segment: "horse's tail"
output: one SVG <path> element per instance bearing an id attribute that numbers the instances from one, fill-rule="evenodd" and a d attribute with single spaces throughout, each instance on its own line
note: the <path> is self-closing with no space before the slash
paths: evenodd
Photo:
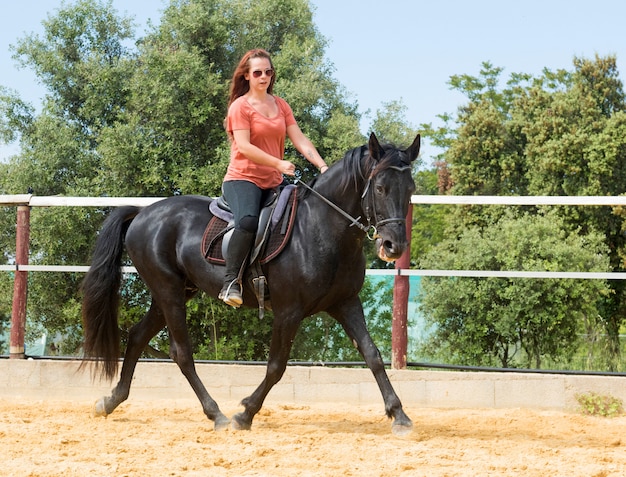
<path id="1" fill-rule="evenodd" d="M 83 299 L 82 304 L 82 317 L 84 337 L 83 350 L 83 366 L 89 361 L 95 360 L 96 371 L 100 368 L 101 375 L 111 380 L 116 376 L 120 354 L 120 334 L 118 325 L 119 291 L 122 275 L 121 269 L 124 240 L 128 227 L 141 208 L 132 206 L 116 207 L 105 221 L 97 239 L 90 268 L 83 280 L 81 287 Z"/>

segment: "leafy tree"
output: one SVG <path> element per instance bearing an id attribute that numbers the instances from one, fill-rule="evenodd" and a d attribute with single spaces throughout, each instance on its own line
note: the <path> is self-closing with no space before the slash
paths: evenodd
<path id="1" fill-rule="evenodd" d="M 502 88 L 500 78 L 502 70 L 484 62 L 479 78 L 464 75 L 452 77 L 450 84 L 468 96 L 469 102 L 459 109 L 457 121 L 437 130 L 430 128 L 427 132 L 438 145 L 447 145 L 439 172 L 448 174 L 448 191 L 453 194 L 536 195 L 619 195 L 623 193 L 626 144 L 623 133 L 625 113 L 624 93 L 618 75 L 614 57 L 598 58 L 591 60 L 575 58 L 573 72 L 544 70 L 539 77 L 514 73 Z M 600 233 L 604 239 L 606 255 L 613 271 L 623 271 L 624 239 L 622 210 L 603 207 L 549 207 L 567 234 L 574 233 L 584 237 Z M 626 317 L 624 310 L 624 284 L 620 280 L 609 281 L 613 293 L 599 294 L 595 305 L 609 339 L 610 349 L 604 367 L 615 370 L 619 365 L 619 330 Z M 501 228 L 509 208 L 498 206 L 455 207 L 450 217 L 447 233 L 458 238 L 473 227 L 486 231 L 491 228 Z M 542 207 L 524 207 L 517 209 L 519 214 L 546 214 Z"/>
<path id="2" fill-rule="evenodd" d="M 4 338 L 9 334 L 11 318 L 12 302 L 11 298 L 13 291 L 11 286 L 12 284 L 9 278 L 9 273 L 3 272 L 0 276 L 0 354 L 9 354 L 9 340 Z M 12 279 L 12 273 L 10 278 Z"/>
<path id="3" fill-rule="evenodd" d="M 19 138 L 21 133 L 27 132 L 31 123 L 34 112 L 33 107 L 20 99 L 18 94 L 0 85 L 0 141 L 7 144 L 15 141 Z M 6 168 L 6 164 L 0 162 L 0 167 Z M 3 174 L 3 177 L 7 175 Z"/>
<path id="4" fill-rule="evenodd" d="M 431 248 L 443 240 L 445 236 L 445 229 L 447 222 L 447 218 L 450 214 L 450 207 L 438 205 L 418 204 L 413 207 L 413 220 L 411 236 L 411 257 L 413 263 L 417 263 L 420 257 L 427 253 Z M 428 170 L 420 170 L 416 175 L 416 194 L 421 195 L 436 195 L 439 190 L 437 169 L 430 169 Z"/>
<path id="5" fill-rule="evenodd" d="M 465 364 L 510 367 L 541 367 L 545 358 L 571 357 L 577 349 L 584 322 L 592 321 L 598 327 L 596 297 L 610 295 L 610 290 L 605 281 L 597 280 L 503 278 L 457 278 L 424 277 L 422 281 L 421 311 L 435 330 L 421 351 L 456 364 Z M 467 229 L 456 239 L 446 239 L 422 260 L 421 264 L 428 268 L 489 270 L 556 271 L 607 271 L 608 259 L 600 234 L 581 235 L 565 232 L 561 219 L 553 213 L 542 215 L 525 214 L 519 217 L 509 211 L 496 227 L 482 229 L 476 226 Z"/>
<path id="6" fill-rule="evenodd" d="M 252 361 L 257 360 L 266 360 L 269 349 L 272 321 L 271 313 L 267 313 L 263 320 L 259 320 L 258 311 L 254 309 L 248 310 L 242 313 L 242 310 L 236 310 L 204 295 L 188 302 L 188 326 L 192 342 L 196 351 L 194 356 L 199 359 Z"/>
<path id="7" fill-rule="evenodd" d="M 237 61 L 247 49 L 262 46 L 272 54 L 278 74 L 275 92 L 289 100 L 300 124 L 329 163 L 339 159 L 348 149 L 363 143 L 356 106 L 348 102 L 343 88 L 332 78 L 332 67 L 324 57 L 325 42 L 312 22 L 312 15 L 307 0 L 171 0 L 160 22 L 144 38 L 135 38 L 130 19 L 117 14 L 110 1 L 78 0 L 62 7 L 46 19 L 42 36 L 26 35 L 12 49 L 22 67 L 31 68 L 48 91 L 40 112 L 22 101 L 16 93 L 0 89 L 0 140 L 20 140 L 21 152 L 1 167 L 0 186 L 1 193 L 23 193 L 31 186 L 37 195 L 110 196 L 164 196 L 176 194 L 218 195 L 229 156 L 229 146 L 223 129 L 228 83 Z M 225 306 L 201 296 L 190 308 L 190 333 L 200 355 L 253 359 L 264 358 L 270 325 L 257 326 L 256 310 L 229 313 Z M 36 209 L 32 212 L 31 263 L 88 264 L 94 237 L 108 210 L 93 208 L 74 208 L 61 210 Z M 30 323 L 66 333 L 69 348 L 79 342 L 79 274 L 31 274 L 28 312 Z M 138 320 L 146 310 L 148 297 L 138 280 L 128 279 L 122 288 L 122 332 Z M 306 180 L 316 174 L 289 144 L 287 155 L 299 163 L 301 176 Z M 14 210 L 0 212 L 0 222 L 14 229 Z M 5 250 L 14 249 L 14 234 L 0 234 Z M 154 353 L 167 353 L 163 334 L 153 343 Z"/>
<path id="8" fill-rule="evenodd" d="M 31 34 L 20 40 L 14 48 L 14 57 L 25 67 L 31 67 L 49 92 L 46 104 L 52 114 L 63 118 L 79 127 L 84 134 L 94 140 L 99 129 L 115 122 L 123 108 L 127 91 L 125 86 L 134 65 L 128 60 L 129 52 L 124 46 L 125 42 L 132 37 L 131 19 L 117 16 L 110 2 L 80 0 L 72 6 L 58 10 L 56 14 L 43 22 L 44 30 L 43 38 Z"/>
<path id="9" fill-rule="evenodd" d="M 10 328 L 14 273 L 0 271 L 0 354 L 6 354 L 9 352 L 8 341 L 3 338 L 5 334 L 9 332 Z M 0 210 L 0 243 L 7 244 L 12 241 L 12 246 L 3 246 L 0 256 L 0 264 L 4 265 L 9 263 L 9 260 L 14 256 L 15 248 L 16 220 L 16 213 L 15 208 L 5 208 Z M 6 168 L 6 164 L 0 163 L 0 177 L 4 176 Z"/>
<path id="10" fill-rule="evenodd" d="M 403 104 L 401 100 L 383 103 L 382 108 L 377 110 L 372 126 L 373 131 L 381 142 L 394 144 L 401 147 L 408 147 L 413 141 L 418 131 L 411 123 L 406 120 L 407 107 Z M 422 162 L 419 161 L 413 166 L 417 169 Z"/>
<path id="11" fill-rule="evenodd" d="M 536 86 L 520 99 L 519 114 L 525 119 L 523 132 L 527 140 L 526 153 L 529 164 L 534 164 L 527 175 L 529 194 L 596 195 L 620 195 L 624 193 L 626 157 L 626 104 L 622 83 L 618 76 L 615 57 L 598 58 L 594 60 L 574 59 L 575 71 L 570 75 L 549 75 L 548 77 L 557 88 L 547 99 Z M 583 233 L 587 230 L 598 230 L 604 233 L 613 271 L 624 271 L 624 211 L 620 208 L 594 207 L 580 208 L 560 207 L 559 212 L 573 227 L 581 227 Z M 625 284 L 621 281 L 610 281 L 614 292 L 603 299 L 600 305 L 606 332 L 610 339 L 610 354 L 615 362 L 620 356 L 619 329 L 626 320 Z M 616 369 L 615 364 L 609 363 L 609 369 Z M 514 116 L 515 123 L 521 121 Z"/>

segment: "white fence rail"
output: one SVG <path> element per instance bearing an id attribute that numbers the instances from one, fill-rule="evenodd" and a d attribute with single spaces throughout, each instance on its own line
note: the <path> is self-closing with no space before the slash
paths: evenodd
<path id="1" fill-rule="evenodd" d="M 521 206 L 544 205 L 584 206 L 626 206 L 626 196 L 462 196 L 440 195 L 413 195 L 410 202 L 415 205 L 508 205 Z M 626 273 L 618 272 L 607 273 L 589 272 L 566 272 L 499 270 L 495 271 L 473 270 L 438 270 L 390 269 L 380 270 L 368 269 L 367 275 L 408 276 L 492 277 L 544 279 L 548 278 L 569 279 L 597 279 L 626 280 Z M 16 206 L 23 205 L 34 207 L 72 206 L 77 207 L 112 207 L 129 205 L 146 206 L 165 198 L 162 197 L 84 197 L 38 196 L 27 194 L 18 195 L 0 195 L 0 206 Z M 12 264 L 14 265 L 0 265 L 0 271 L 29 271 L 72 272 L 84 273 L 88 271 L 89 266 L 27 265 Z M 136 273 L 135 267 L 124 267 L 124 273 Z"/>
<path id="2" fill-rule="evenodd" d="M 27 277 L 30 271 L 78 272 L 83 273 L 89 270 L 89 266 L 79 265 L 29 265 L 30 207 L 70 206 L 75 207 L 112 207 L 129 205 L 146 206 L 165 198 L 162 197 L 83 197 L 37 196 L 29 194 L 20 195 L 0 195 L 0 206 L 13 206 L 17 208 L 17 220 L 15 265 L 0 265 L 1 270 L 15 273 L 11 327 L 10 354 L 12 358 L 25 358 L 24 342 L 26 315 Z M 398 317 L 394 316 L 392 331 L 392 367 L 397 368 L 406 367 L 407 338 L 406 333 L 406 311 L 408 303 L 408 279 L 403 278 L 411 275 L 428 276 L 551 278 L 604 279 L 626 279 L 626 273 L 558 272 L 536 271 L 421 270 L 413 270 L 397 265 L 395 270 L 367 270 L 368 275 L 394 275 L 398 290 L 406 291 L 398 299 L 398 307 L 394 293 L 394 314 L 398 309 Z M 414 195 L 411 199 L 411 204 L 486 205 L 541 205 L 598 206 L 626 206 L 626 196 L 614 197 L 592 196 L 436 196 Z M 123 272 L 128 273 L 136 272 L 135 267 L 124 267 Z"/>
<path id="3" fill-rule="evenodd" d="M 367 269 L 365 274 L 375 276 L 423 276 L 456 277 L 499 278 L 521 278 L 544 279 L 594 279 L 617 280 L 626 280 L 626 272 L 577 272 L 507 271 L 464 270 L 412 269 Z M 89 270 L 89 266 L 30 265 L 12 264 L 14 265 L 0 265 L 0 271 L 70 272 L 79 273 L 85 273 Z M 134 266 L 123 266 L 122 273 L 137 273 Z"/>
<path id="4" fill-rule="evenodd" d="M 616 206 L 626 206 L 626 196 L 467 196 L 445 195 L 412 195 L 411 204 L 470 205 L 543 205 Z M 100 207 L 120 206 L 127 205 L 146 206 L 165 198 L 163 197 L 76 197 L 54 196 L 39 196 L 28 194 L 19 194 L 17 195 L 0 195 L 0 206 L 15 205 L 25 205 L 34 207 L 69 206 Z"/>

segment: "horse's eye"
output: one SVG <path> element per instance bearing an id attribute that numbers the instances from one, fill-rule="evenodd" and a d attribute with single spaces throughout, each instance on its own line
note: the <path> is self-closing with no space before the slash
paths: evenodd
<path id="1" fill-rule="evenodd" d="M 375 190 L 378 195 L 382 195 L 384 192 L 384 187 L 381 185 L 376 185 Z"/>

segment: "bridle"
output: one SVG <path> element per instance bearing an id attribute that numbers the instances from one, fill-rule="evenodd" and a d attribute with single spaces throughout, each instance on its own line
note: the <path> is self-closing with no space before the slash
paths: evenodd
<path id="1" fill-rule="evenodd" d="M 375 205 L 376 204 L 372 197 L 372 192 L 370 191 L 370 187 L 374 174 L 372 173 L 369 177 L 361 197 L 362 206 L 366 214 L 368 225 L 371 223 L 371 219 L 372 215 L 376 219 L 378 216 Z M 406 217 L 393 217 L 377 221 L 371 226 L 374 230 L 374 234 L 371 238 L 368 234 L 368 238 L 372 240 L 378 236 L 377 229 L 390 223 L 399 223 L 405 226 L 406 222 Z M 406 170 L 410 170 L 410 166 L 390 166 L 385 169 L 393 169 L 403 173 Z M 370 213 L 370 203 L 371 207 L 372 213 Z"/>
<path id="2" fill-rule="evenodd" d="M 406 218 L 402 217 L 396 217 L 388 218 L 378 221 L 376 219 L 377 215 L 375 206 L 375 202 L 372 197 L 373 192 L 370 189 L 371 182 L 374 176 L 374 171 L 369 176 L 363 192 L 361 195 L 361 203 L 366 215 L 367 226 L 361 222 L 361 216 L 354 218 L 338 206 L 302 181 L 298 179 L 294 180 L 296 184 L 300 184 L 319 198 L 324 202 L 343 216 L 350 222 L 350 226 L 355 226 L 364 232 L 369 240 L 373 241 L 379 237 L 378 228 L 391 223 L 395 223 L 406 224 Z M 385 169 L 393 169 L 402 172 L 410 168 L 410 166 L 390 166 Z M 372 215 L 375 218 L 372 225 Z"/>

